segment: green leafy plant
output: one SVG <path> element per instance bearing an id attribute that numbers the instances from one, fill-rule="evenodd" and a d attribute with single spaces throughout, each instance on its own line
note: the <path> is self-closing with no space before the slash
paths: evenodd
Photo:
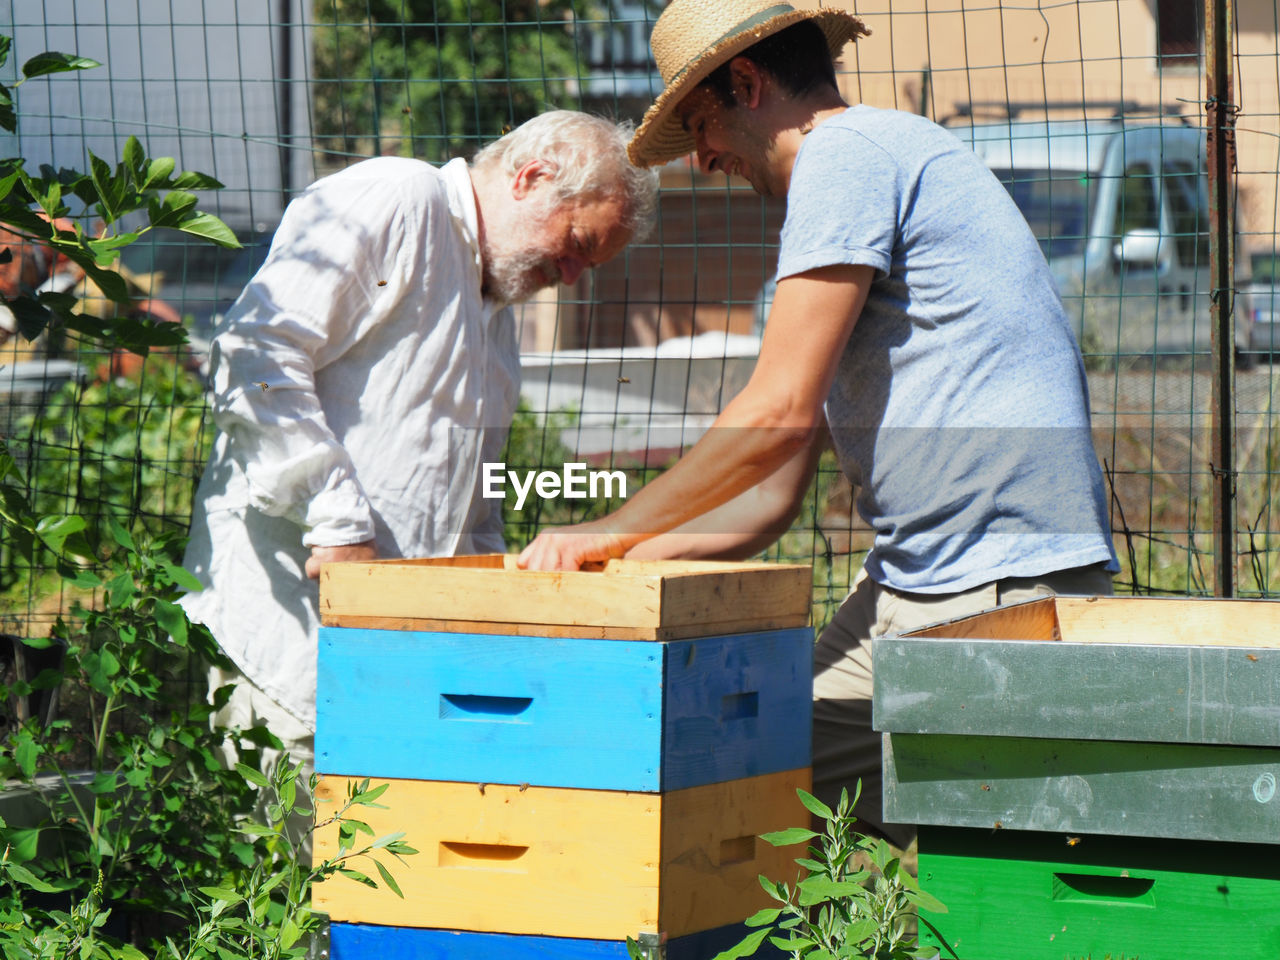
<path id="1" fill-rule="evenodd" d="M 61 960 L 74 957 L 83 960 L 146 960 L 145 956 L 130 945 L 112 942 L 101 930 L 110 919 L 110 909 L 103 909 L 100 884 L 95 884 L 82 899 L 66 910 L 28 910 L 23 907 L 24 897 L 45 895 L 58 892 L 56 888 L 40 880 L 10 858 L 10 852 L 7 848 L 0 855 L 0 875 L 9 893 L 0 903 L 0 945 L 7 960 Z"/>
<path id="2" fill-rule="evenodd" d="M 11 704 L 44 693 L 61 697 L 55 718 L 11 711 L 0 752 L 0 778 L 26 788 L 44 807 L 43 813 L 0 828 L 0 842 L 11 875 L 32 880 L 45 910 L 60 911 L 58 904 L 77 904 L 48 922 L 71 930 L 91 900 L 96 924 L 84 929 L 88 937 L 111 915 L 113 936 L 143 941 L 191 921 L 198 904 L 191 891 L 242 873 L 269 853 L 261 840 L 247 840 L 231 826 L 251 809 L 256 786 L 237 769 L 228 769 L 222 752 L 229 731 L 210 725 L 210 718 L 231 693 L 227 686 L 206 702 L 204 678 L 209 663 L 225 663 L 206 627 L 190 623 L 176 601 L 182 592 L 200 585 L 177 564 L 182 541 L 173 533 L 141 541 L 112 519 L 106 543 L 95 542 L 84 519 L 74 514 L 40 514 L 26 501 L 21 471 L 0 442 L 0 514 L 10 545 L 29 563 L 51 567 L 78 597 L 45 637 L 7 638 L 21 652 L 46 655 L 43 669 L 0 686 L 0 702 Z M 279 745 L 267 730 L 236 731 L 247 759 L 260 744 Z M 0 887 L 0 906 L 13 913 L 15 891 Z"/>
<path id="3" fill-rule="evenodd" d="M 738 944 L 718 954 L 715 960 L 733 960 L 754 955 L 765 941 L 794 958 L 808 960 L 905 960 L 933 953 L 919 948 L 915 932 L 919 907 L 945 913 L 945 906 L 921 889 L 885 840 L 856 833 L 851 811 L 859 792 L 851 803 L 845 790 L 835 810 L 805 791 L 796 792 L 807 811 L 826 821 L 823 833 L 801 826 L 763 835 L 760 839 L 779 847 L 808 842 L 807 856 L 795 859 L 803 873 L 794 885 L 760 876 L 761 886 L 781 906 L 763 909 L 745 921 L 754 930 Z M 629 940 L 632 958 L 643 957 Z"/>
<path id="4" fill-rule="evenodd" d="M 97 601 L 58 621 L 50 638 L 21 641 L 30 650 L 62 649 L 59 665 L 0 689 L 3 701 L 57 688 L 64 696 L 60 717 L 48 723 L 35 716 L 11 725 L 0 753 L 0 776 L 31 788 L 46 810 L 36 822 L 0 825 L 5 884 L 0 884 L 0 956 L 13 957 L 139 958 L 141 946 L 173 960 L 226 960 L 300 957 L 306 948 L 298 943 L 321 924 L 308 905 L 311 883 L 335 873 L 376 886 L 352 861 L 370 856 L 382 881 L 399 893 L 393 877 L 377 856 L 413 854 L 397 834 L 357 847 L 357 839 L 371 828 L 347 814 L 354 805 L 374 806 L 384 787 L 370 788 L 367 781 L 350 790 L 346 803 L 318 826 L 339 825 L 339 854 L 314 870 L 282 824 L 312 812 L 297 783 L 300 768 L 278 763 L 270 779 L 257 771 L 255 747 L 281 745 L 266 729 L 228 730 L 210 724 L 210 715 L 224 704 L 232 688 L 216 690 L 209 704 L 202 695 L 206 663 L 225 662 L 205 627 L 190 623 L 176 601 L 182 591 L 200 586 L 176 562 L 181 540 L 169 534 L 141 544 L 122 524 L 111 522 L 112 547 L 97 550 L 86 541 L 84 520 L 76 516 L 35 518 L 8 481 L 16 469 L 0 444 L 0 511 L 29 551 L 53 552 L 62 575 L 78 589 L 93 591 Z M 247 820 L 259 791 L 270 792 L 265 826 Z M 229 736 L 243 762 L 228 766 L 223 749 Z"/>
<path id="5" fill-rule="evenodd" d="M 369 780 L 351 784 L 343 806 L 312 828 L 340 827 L 336 855 L 314 866 L 304 860 L 301 842 L 290 839 L 289 819 L 312 812 L 296 787 L 302 765 L 292 765 L 287 756 L 278 760 L 269 777 L 243 764 L 236 771 L 268 795 L 265 824 L 246 820 L 236 825 L 236 831 L 266 845 L 273 855 L 256 860 L 251 867 L 217 885 L 198 886 L 193 892 L 194 916 L 191 923 L 149 947 L 149 953 L 106 932 L 112 912 L 104 897 L 105 880 L 101 877 L 68 909 L 49 909 L 35 902 L 58 890 L 12 858 L 8 849 L 0 857 L 0 931 L 0 954 L 8 960 L 149 960 L 282 960 L 295 960 L 309 955 L 311 939 L 320 933 L 325 918 L 309 909 L 311 886 L 338 873 L 376 887 L 376 883 L 351 864 L 370 859 L 391 890 L 400 894 L 393 877 L 380 858 L 386 855 L 400 861 L 416 852 L 397 834 L 383 836 L 357 847 L 356 837 L 373 831 L 350 813 L 355 807 L 379 807 L 376 801 L 387 785 L 371 787 Z M 313 775 L 309 786 L 313 796 L 317 778 Z M 182 877 L 171 877 L 170 884 L 180 885 Z"/>
<path id="6" fill-rule="evenodd" d="M 133 536 L 187 530 L 193 499 L 192 476 L 207 457 L 209 439 L 203 384 L 192 371 L 149 360 L 141 377 L 65 383 L 50 395 L 39 411 L 18 419 L 17 432 L 27 440 L 23 447 L 28 463 L 21 491 L 34 513 L 42 516 L 77 515 L 86 519 L 86 537 L 92 542 L 111 541 L 110 518 L 119 517 Z M 19 551 L 0 551 L 0 608 L 22 605 L 31 597 L 32 578 L 38 576 Z"/>
<path id="7" fill-rule="evenodd" d="M 10 859 L 59 892 L 96 889 L 104 901 L 133 918 L 184 917 L 191 910 L 190 890 L 172 882 L 174 873 L 194 883 L 212 882 L 261 854 L 230 831 L 231 820 L 249 810 L 254 790 L 242 775 L 226 768 L 220 753 L 228 731 L 210 725 L 210 714 L 225 702 L 231 688 L 216 691 L 211 704 L 203 696 L 205 664 L 224 661 L 206 627 L 191 624 L 176 602 L 181 592 L 200 585 L 176 563 L 180 542 L 171 534 L 140 545 L 121 524 L 112 522 L 113 548 L 101 555 L 84 540 L 84 520 L 71 516 L 24 521 L 31 550 L 52 549 L 69 583 L 96 596 L 93 607 L 74 604 L 72 617 L 58 617 L 50 636 L 21 639 L 26 650 L 59 650 L 58 664 L 0 689 L 6 699 L 57 690 L 61 698 L 59 715 L 50 721 L 35 715 L 9 727 L 0 758 L 0 777 L 28 785 L 45 804 L 45 815 L 36 822 L 0 830 L 0 842 L 10 847 Z M 270 735 L 260 729 L 246 734 L 263 742 Z M 82 565 L 89 556 L 102 561 L 95 570 Z"/>
<path id="8" fill-rule="evenodd" d="M 240 765 L 236 769 L 250 781 L 273 793 L 275 800 L 266 806 L 268 824 L 247 823 L 238 828 L 247 834 L 269 840 L 276 859 L 257 862 L 235 887 L 203 888 L 199 892 L 207 898 L 199 927 L 192 931 L 185 950 L 171 940 L 156 960 L 287 960 L 308 955 L 308 939 L 318 934 L 326 919 L 309 908 L 310 890 L 315 883 L 340 875 L 374 888 L 379 884 L 352 864 L 364 860 L 371 862 L 387 887 L 400 897 L 404 895 L 381 857 L 383 853 L 403 863 L 403 858 L 418 852 L 403 841 L 403 832 L 376 837 L 369 825 L 349 815 L 353 807 L 381 807 L 376 801 L 390 784 L 371 787 L 369 778 L 348 784 L 347 797 L 337 811 L 312 825 L 311 832 L 338 825 L 337 854 L 314 866 L 305 862 L 303 841 L 289 838 L 289 818 L 313 813 L 296 788 L 302 765 L 290 765 L 287 755 L 278 761 L 269 779 L 248 766 Z M 311 775 L 307 796 L 315 796 L 318 776 Z M 362 845 L 357 844 L 362 833 L 374 839 Z"/>

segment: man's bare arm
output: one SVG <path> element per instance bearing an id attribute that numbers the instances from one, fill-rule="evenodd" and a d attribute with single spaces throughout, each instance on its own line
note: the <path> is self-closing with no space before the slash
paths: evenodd
<path id="1" fill-rule="evenodd" d="M 617 512 L 597 521 L 542 534 L 521 553 L 520 565 L 535 569 L 577 569 L 585 562 L 622 556 L 645 540 L 694 520 L 757 484 L 812 445 L 823 421 L 823 407 L 841 356 L 864 303 L 874 273 L 871 267 L 839 265 L 811 271 L 780 281 L 755 370 L 748 384 L 726 407 L 706 435 L 668 471 L 641 490 Z"/>
<path id="2" fill-rule="evenodd" d="M 829 434 L 824 430 L 815 436 L 814 442 L 760 483 L 711 511 L 666 533 L 647 539 L 627 552 L 627 559 L 700 559 L 745 560 L 768 548 L 786 532 L 798 514 L 814 477 L 821 454 L 829 445 Z"/>

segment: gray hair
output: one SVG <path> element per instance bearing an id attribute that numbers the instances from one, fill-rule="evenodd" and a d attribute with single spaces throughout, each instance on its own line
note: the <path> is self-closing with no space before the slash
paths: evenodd
<path id="1" fill-rule="evenodd" d="M 531 160 L 543 160 L 554 166 L 553 179 L 557 199 L 572 199 L 591 196 L 620 196 L 628 212 L 624 225 L 632 234 L 632 240 L 641 240 L 650 232 L 656 217 L 658 176 L 656 171 L 634 166 L 627 157 L 627 146 L 633 134 L 633 125 L 628 121 L 619 123 L 577 111 L 555 110 L 536 116 L 477 152 L 472 162 L 473 167 L 490 169 L 512 176 Z"/>

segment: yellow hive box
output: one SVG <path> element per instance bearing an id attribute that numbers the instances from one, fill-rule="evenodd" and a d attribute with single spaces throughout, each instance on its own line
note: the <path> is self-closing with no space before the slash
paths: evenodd
<path id="1" fill-rule="evenodd" d="M 320 602 L 323 624 L 330 626 L 489 634 L 641 640 L 668 640 L 805 626 L 809 621 L 812 592 L 811 569 L 808 565 L 703 561 L 656 561 L 612 560 L 585 571 L 545 572 L 516 569 L 515 556 L 496 554 L 464 557 L 324 564 L 320 579 Z"/>
<path id="2" fill-rule="evenodd" d="M 395 779 L 378 801 L 387 809 L 356 808 L 355 817 L 369 823 L 377 836 L 403 831 L 405 842 L 420 852 L 391 867 L 404 899 L 381 884 L 376 890 L 337 875 L 313 889 L 314 906 L 335 921 L 616 941 L 645 932 L 675 937 L 739 922 L 771 902 L 758 884 L 758 875 L 794 881 L 801 847 L 775 848 L 757 838 L 760 834 L 806 823 L 808 815 L 794 792 L 811 784 L 809 768 L 656 794 Z M 323 821 L 347 795 L 349 778 L 323 776 L 317 792 L 317 817 Z M 316 862 L 336 854 L 337 830 L 332 825 L 316 833 Z M 376 877 L 372 864 L 354 866 Z"/>

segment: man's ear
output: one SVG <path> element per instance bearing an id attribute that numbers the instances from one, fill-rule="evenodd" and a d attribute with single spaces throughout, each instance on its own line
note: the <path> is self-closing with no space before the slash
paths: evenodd
<path id="1" fill-rule="evenodd" d="M 765 81 L 763 72 L 755 62 L 745 57 L 739 56 L 732 59 L 729 64 L 731 87 L 737 105 L 753 109 L 759 106 L 763 92 Z"/>
<path id="2" fill-rule="evenodd" d="M 556 171 L 555 165 L 548 161 L 540 159 L 533 159 L 524 164 L 516 173 L 512 181 L 511 189 L 513 197 L 517 200 L 523 200 L 536 188 L 553 179 Z"/>

